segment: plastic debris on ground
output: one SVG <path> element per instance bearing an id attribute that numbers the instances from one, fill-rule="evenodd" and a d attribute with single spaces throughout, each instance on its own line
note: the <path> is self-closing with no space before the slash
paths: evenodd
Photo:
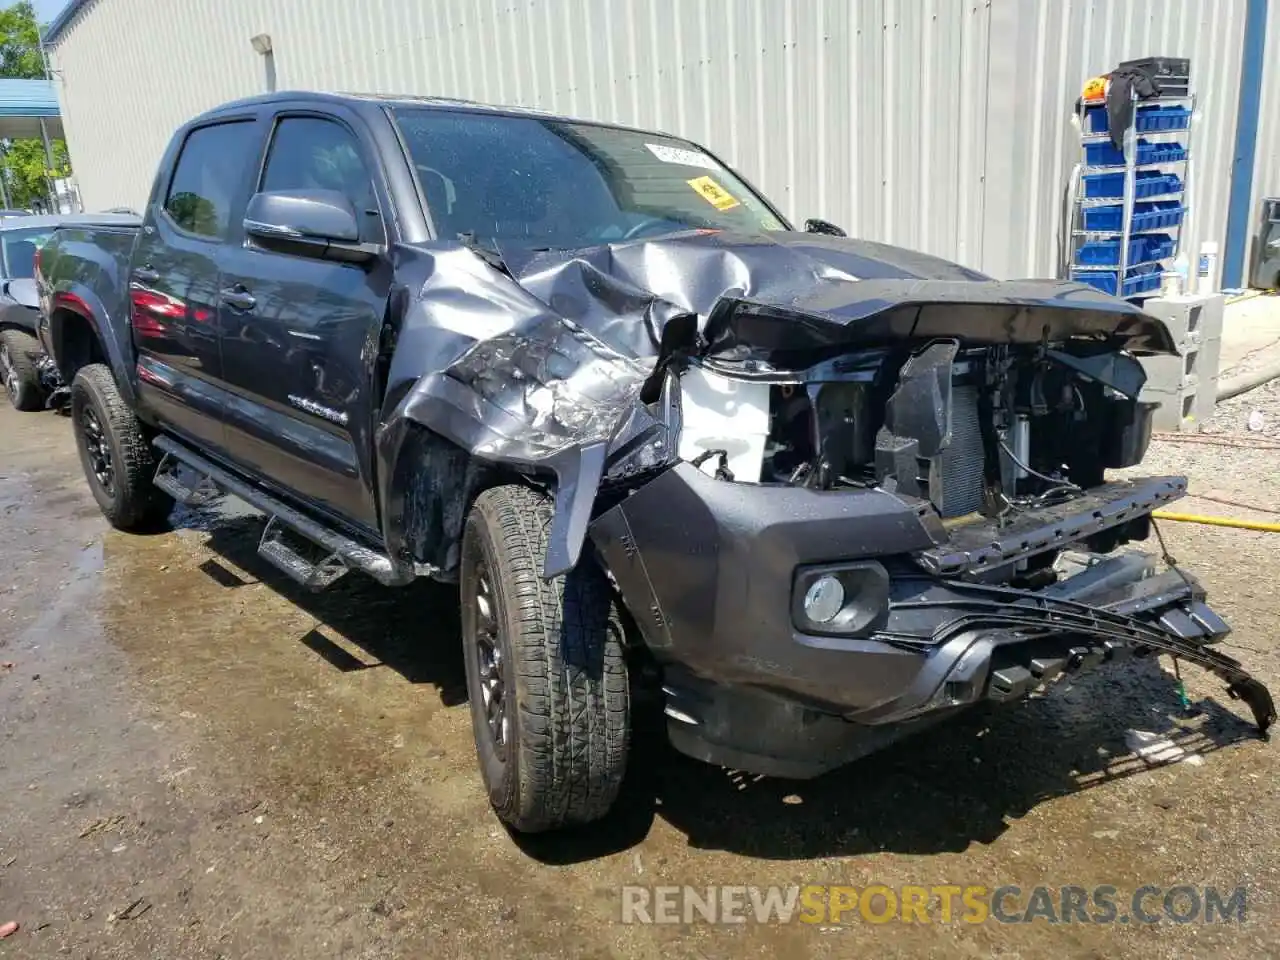
<path id="1" fill-rule="evenodd" d="M 1186 757 L 1185 751 L 1166 737 L 1153 732 L 1130 729 L 1125 732 L 1126 747 L 1150 765 L 1161 765 L 1176 762 Z"/>

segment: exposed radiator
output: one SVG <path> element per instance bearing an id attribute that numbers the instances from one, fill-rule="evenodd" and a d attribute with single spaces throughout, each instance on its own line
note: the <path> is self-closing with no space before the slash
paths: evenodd
<path id="1" fill-rule="evenodd" d="M 951 422 L 951 441 L 941 454 L 940 489 L 932 489 L 929 496 L 942 517 L 956 517 L 982 509 L 984 488 L 984 452 L 978 410 L 979 389 L 971 385 L 954 385 L 952 389 Z"/>

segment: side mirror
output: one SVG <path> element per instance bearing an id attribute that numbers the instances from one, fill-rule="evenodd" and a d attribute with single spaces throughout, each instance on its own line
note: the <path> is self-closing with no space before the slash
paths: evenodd
<path id="1" fill-rule="evenodd" d="M 826 220 L 817 218 L 810 218 L 805 220 L 804 231 L 809 233 L 842 237 L 846 237 L 847 233 L 840 227 Z"/>
<path id="2" fill-rule="evenodd" d="M 356 213 L 346 196 L 339 192 L 326 190 L 259 192 L 250 199 L 243 222 L 246 234 L 262 247 L 300 255 L 356 263 L 369 261 L 381 251 L 380 245 L 360 242 L 360 231 Z"/>

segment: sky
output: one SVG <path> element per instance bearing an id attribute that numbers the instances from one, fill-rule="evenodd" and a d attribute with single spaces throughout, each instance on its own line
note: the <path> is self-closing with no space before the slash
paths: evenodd
<path id="1" fill-rule="evenodd" d="M 66 4 L 67 0 L 32 0 L 36 11 L 37 19 L 41 24 L 46 24 L 53 20 Z"/>

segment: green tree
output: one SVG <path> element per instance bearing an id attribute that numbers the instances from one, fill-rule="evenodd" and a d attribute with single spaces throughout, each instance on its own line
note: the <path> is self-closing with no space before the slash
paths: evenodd
<path id="1" fill-rule="evenodd" d="M 48 165 L 43 143 L 40 139 L 0 140 L 0 169 L 13 206 L 28 208 L 34 201 L 48 198 L 50 178 L 70 176 L 70 167 L 66 144 L 60 140 L 52 142 L 53 166 Z M 46 75 L 35 11 L 29 0 L 23 0 L 0 11 L 0 78 L 21 79 L 43 79 Z"/>
<path id="2" fill-rule="evenodd" d="M 48 179 L 69 176 L 70 168 L 65 142 L 59 140 L 52 141 L 55 167 L 48 168 L 43 141 L 35 139 L 3 141 L 0 148 L 3 152 L 0 162 L 5 178 L 11 204 L 22 209 L 30 208 L 34 201 L 48 199 Z"/>
<path id="3" fill-rule="evenodd" d="M 39 31 L 33 5 L 29 0 L 22 1 L 0 11 L 0 77 L 12 78 L 38 79 L 45 77 L 45 69 L 40 47 Z"/>

